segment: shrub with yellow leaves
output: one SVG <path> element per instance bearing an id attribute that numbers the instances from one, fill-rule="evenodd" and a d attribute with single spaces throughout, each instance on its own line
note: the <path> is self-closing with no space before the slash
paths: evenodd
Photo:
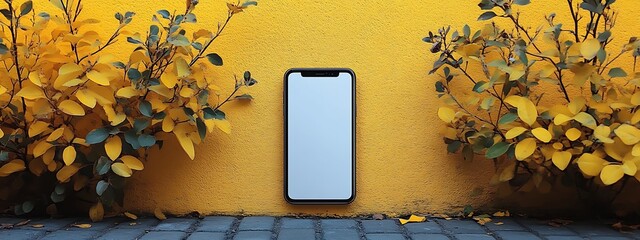
<path id="1" fill-rule="evenodd" d="M 227 19 L 211 30 L 199 29 L 191 34 L 187 34 L 188 25 L 198 22 L 194 10 L 198 4 L 198 0 L 186 0 L 186 10 L 180 14 L 166 10 L 158 11 L 146 33 L 129 33 L 124 29 L 134 18 L 134 12 L 116 13 L 117 29 L 106 38 L 93 27 L 97 20 L 82 18 L 83 0 L 49 0 L 60 11 L 55 14 L 41 13 L 36 14 L 31 1 L 21 2 L 5 0 L 2 12 L 0 39 L 0 59 L 3 63 L 0 73 L 0 179 L 3 188 L 0 194 L 3 201 L 17 203 L 13 208 L 16 214 L 45 213 L 55 214 L 58 205 L 73 198 L 92 203 L 88 214 L 95 221 L 102 219 L 106 211 L 119 211 L 123 205 L 123 187 L 125 180 L 136 171 L 143 170 L 148 151 L 156 146 L 162 149 L 163 141 L 175 137 L 182 148 L 191 159 L 195 157 L 194 145 L 204 140 L 207 133 L 217 129 L 230 133 L 230 125 L 221 107 L 232 100 L 247 101 L 252 99 L 245 88 L 258 83 L 248 72 L 235 81 L 233 91 L 226 95 L 210 75 L 211 65 L 219 66 L 224 63 L 219 55 L 208 51 L 214 40 L 218 38 L 234 15 L 257 3 L 253 1 L 228 5 Z M 125 61 L 120 61 L 106 50 L 123 36 L 135 49 Z"/>
<path id="2" fill-rule="evenodd" d="M 465 25 L 461 31 L 451 31 L 450 27 L 442 28 L 435 34 L 431 32 L 424 40 L 432 44 L 431 52 L 439 55 L 430 73 L 441 75 L 434 88 L 449 106 L 438 109 L 438 117 L 448 125 L 443 135 L 449 153 L 461 152 L 465 159 L 472 159 L 475 154 L 494 160 L 497 170 L 492 182 L 505 184 L 509 190 L 529 191 L 535 189 L 547 193 L 556 182 L 574 183 L 579 187 L 593 186 L 603 188 L 618 183 L 620 190 L 631 179 L 640 180 L 640 110 L 640 73 L 627 74 L 623 66 L 615 66 L 616 61 L 628 54 L 634 61 L 640 55 L 640 41 L 634 37 L 610 51 L 613 40 L 612 33 L 619 12 L 612 8 L 616 0 L 568 0 L 566 8 L 572 24 L 560 24 L 553 13 L 545 17 L 545 25 L 535 28 L 522 25 L 518 9 L 530 4 L 530 0 L 482 0 L 478 5 L 484 12 L 479 16 L 478 21 L 498 19 L 475 31 Z M 503 29 L 498 26 L 499 21 L 510 23 L 511 28 Z M 466 80 L 471 91 L 460 91 Z M 557 94 L 547 89 L 558 89 Z"/>

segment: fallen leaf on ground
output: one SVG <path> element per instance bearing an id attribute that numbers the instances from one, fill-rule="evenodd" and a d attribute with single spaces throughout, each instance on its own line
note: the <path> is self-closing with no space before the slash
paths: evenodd
<path id="1" fill-rule="evenodd" d="M 499 211 L 497 212 L 496 212 L 492 215 L 495 217 L 509 217 L 510 215 L 509 211 Z"/>
<path id="2" fill-rule="evenodd" d="M 375 214 L 371 217 L 375 220 L 382 220 L 384 219 L 384 215 L 382 214 Z"/>
<path id="3" fill-rule="evenodd" d="M 629 232 L 634 231 L 640 229 L 640 225 L 626 225 L 621 222 L 618 222 L 612 225 L 612 227 L 616 230 L 623 232 Z"/>
<path id="4" fill-rule="evenodd" d="M 481 225 L 485 225 L 487 223 L 492 221 L 492 220 L 489 215 L 485 214 L 481 214 L 483 215 L 479 215 L 473 218 L 477 223 Z"/>
<path id="5" fill-rule="evenodd" d="M 133 220 L 136 220 L 138 217 L 136 215 L 129 212 L 124 212 L 124 215 L 129 218 Z"/>
<path id="6" fill-rule="evenodd" d="M 133 226 L 137 225 L 137 222 L 133 222 L 129 223 L 129 226 Z"/>
<path id="7" fill-rule="evenodd" d="M 23 226 L 29 223 L 31 220 L 29 219 L 30 220 L 25 220 L 18 223 L 13 226 Z"/>
<path id="8" fill-rule="evenodd" d="M 14 225 L 13 224 L 9 224 L 4 223 L 0 224 L 0 229 L 8 229 L 13 228 Z"/>
<path id="9" fill-rule="evenodd" d="M 432 215 L 437 218 L 441 218 L 446 220 L 450 220 L 452 219 L 449 215 L 443 214 L 434 214 L 436 215 Z"/>
<path id="10" fill-rule="evenodd" d="M 166 220 L 167 218 L 165 214 L 158 208 L 157 207 L 154 211 L 154 215 L 157 219 L 162 220 Z"/>
<path id="11" fill-rule="evenodd" d="M 90 228 L 93 226 L 90 224 L 75 224 L 71 226 L 79 228 L 85 229 Z"/>
<path id="12" fill-rule="evenodd" d="M 408 219 L 404 219 L 400 218 L 399 220 L 402 225 L 403 225 L 410 222 L 422 222 L 426 221 L 426 217 L 422 216 L 411 215 Z"/>
<path id="13" fill-rule="evenodd" d="M 41 228 L 45 226 L 42 224 L 33 224 L 35 225 L 31 225 L 31 227 L 36 228 Z"/>
<path id="14" fill-rule="evenodd" d="M 573 223 L 573 221 L 560 219 L 553 219 L 548 222 L 548 225 L 555 227 L 559 227 L 568 225 L 572 223 Z"/>
<path id="15" fill-rule="evenodd" d="M 502 225 L 505 223 L 501 222 L 495 222 L 494 225 Z"/>

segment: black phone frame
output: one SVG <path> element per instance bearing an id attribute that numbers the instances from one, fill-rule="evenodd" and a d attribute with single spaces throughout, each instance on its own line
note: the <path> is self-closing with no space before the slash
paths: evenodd
<path id="1" fill-rule="evenodd" d="M 348 68 L 293 68 L 286 71 L 284 75 L 283 100 L 284 130 L 284 188 L 284 198 L 288 203 L 298 205 L 343 205 L 348 204 L 354 201 L 356 196 L 356 107 L 356 76 L 353 70 Z M 311 76 L 320 77 L 336 77 L 341 73 L 348 73 L 351 75 L 352 89 L 351 98 L 352 96 L 352 187 L 351 196 L 346 199 L 293 199 L 289 197 L 288 192 L 288 103 L 288 76 L 293 73 L 300 73 L 304 77 Z"/>

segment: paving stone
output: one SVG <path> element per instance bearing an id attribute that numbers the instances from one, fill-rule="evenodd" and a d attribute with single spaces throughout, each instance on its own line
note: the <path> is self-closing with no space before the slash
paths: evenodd
<path id="1" fill-rule="evenodd" d="M 151 229 L 159 223 L 159 220 L 158 220 L 154 218 L 139 218 L 136 220 L 124 219 L 118 222 L 116 226 L 116 228 L 137 229 L 142 229 L 149 230 Z"/>
<path id="2" fill-rule="evenodd" d="M 453 235 L 459 240 L 491 240 L 496 239 L 492 236 L 487 234 L 455 234 L 457 235 Z"/>
<path id="3" fill-rule="evenodd" d="M 191 227 L 191 226 L 197 222 L 197 220 L 195 219 L 183 218 L 170 218 L 160 222 L 160 223 L 151 230 L 156 231 L 185 231 Z"/>
<path id="4" fill-rule="evenodd" d="M 0 224 L 16 224 L 25 220 L 26 219 L 14 218 L 0 218 Z"/>
<path id="5" fill-rule="evenodd" d="M 357 223 L 355 220 L 351 219 L 322 219 L 321 221 L 320 219 L 322 229 L 342 229 L 353 228 L 357 228 Z"/>
<path id="6" fill-rule="evenodd" d="M 90 224 L 91 226 L 90 230 L 95 231 L 102 231 L 115 226 L 117 221 L 120 219 L 115 219 L 107 218 L 102 221 L 98 222 L 93 222 L 89 219 L 80 219 L 72 223 L 64 229 L 67 229 L 65 230 L 78 231 L 85 231 L 89 229 L 84 229 L 72 226 L 74 224 Z"/>
<path id="7" fill-rule="evenodd" d="M 484 226 L 493 231 L 527 231 L 526 229 L 514 220 L 510 218 L 495 218 L 490 222 L 485 224 Z M 499 225 L 495 223 L 503 223 Z"/>
<path id="8" fill-rule="evenodd" d="M 579 236 L 575 235 L 573 236 L 546 236 L 544 237 L 548 240 L 581 240 L 585 239 Z"/>
<path id="9" fill-rule="evenodd" d="M 549 225 L 544 221 L 537 220 L 531 219 L 518 219 L 517 221 L 523 225 L 526 226 L 533 231 L 541 235 L 560 236 L 573 236 L 577 234 L 564 226 L 557 227 Z"/>
<path id="10" fill-rule="evenodd" d="M 135 239 L 139 237 L 145 233 L 145 229 L 121 229 L 115 228 L 108 231 L 101 236 L 96 239 L 103 240 L 111 240 L 130 239 Z"/>
<path id="11" fill-rule="evenodd" d="M 93 238 L 100 233 L 96 231 L 73 231 L 63 230 L 59 230 L 50 233 L 41 238 L 43 240 L 51 240 L 72 239 L 76 240 L 89 239 L 95 239 Z"/>
<path id="12" fill-rule="evenodd" d="M 598 236 L 594 237 L 589 237 L 590 240 L 617 240 L 634 239 L 630 237 L 612 236 Z"/>
<path id="13" fill-rule="evenodd" d="M 436 221 L 442 225 L 445 229 L 455 234 L 459 234 L 478 233 L 483 234 L 487 232 L 478 224 L 474 221 L 470 220 L 445 220 L 437 219 L 434 221 Z"/>
<path id="14" fill-rule="evenodd" d="M 45 231 L 32 230 L 20 229 L 12 229 L 8 230 L 0 230 L 0 239 L 23 240 L 27 240 L 36 239 L 46 233 Z"/>
<path id="15" fill-rule="evenodd" d="M 52 231 L 60 229 L 67 227 L 72 223 L 76 221 L 78 219 L 72 218 L 66 218 L 62 219 L 37 219 L 29 222 L 28 224 L 18 227 L 19 229 L 34 230 L 33 226 L 31 225 L 41 224 L 44 226 L 41 228 L 37 228 L 37 230 L 50 231 Z"/>
<path id="16" fill-rule="evenodd" d="M 401 230 L 396 220 L 362 220 L 362 225 L 366 233 L 397 233 L 401 232 Z"/>
<path id="17" fill-rule="evenodd" d="M 181 240 L 185 238 L 187 234 L 185 232 L 179 231 L 152 231 L 147 233 L 140 238 L 140 240 Z"/>
<path id="18" fill-rule="evenodd" d="M 194 232 L 186 239 L 189 240 L 225 240 L 226 238 L 226 234 L 221 232 Z"/>
<path id="19" fill-rule="evenodd" d="M 432 221 L 427 222 L 413 223 L 408 223 L 404 225 L 408 232 L 413 233 L 442 233 L 442 229 L 437 223 L 433 221 Z"/>
<path id="20" fill-rule="evenodd" d="M 540 240 L 541 238 L 529 232 L 513 231 L 495 231 L 495 234 L 504 240 Z"/>
<path id="21" fill-rule="evenodd" d="M 278 235 L 277 239 L 280 240 L 291 240 L 310 239 L 315 239 L 315 230 L 313 229 L 281 229 Z"/>
<path id="22" fill-rule="evenodd" d="M 239 226 L 239 230 L 263 230 L 268 231 L 272 230 L 275 220 L 275 218 L 271 217 L 247 217 L 243 218 Z"/>
<path id="23" fill-rule="evenodd" d="M 622 233 L 611 228 L 610 225 L 605 225 L 598 223 L 575 223 L 567 225 L 568 228 L 573 230 L 583 237 L 611 236 L 616 237 L 620 237 L 624 236 Z"/>
<path id="24" fill-rule="evenodd" d="M 412 240 L 449 240 L 450 238 L 442 234 L 411 234 L 410 236 Z"/>
<path id="25" fill-rule="evenodd" d="M 234 221 L 235 223 L 236 218 L 232 217 L 221 216 L 219 217 L 207 217 L 202 220 L 199 227 L 197 227 L 196 231 L 213 232 L 226 232 L 230 230 L 233 225 Z"/>
<path id="26" fill-rule="evenodd" d="M 355 240 L 360 239 L 359 232 L 355 229 L 339 229 L 335 228 L 333 229 L 329 229 L 323 228 L 323 239 L 328 240 Z"/>
<path id="27" fill-rule="evenodd" d="M 313 228 L 315 227 L 314 220 L 312 219 L 306 219 L 286 218 L 282 218 L 281 221 L 281 228 Z"/>
<path id="28" fill-rule="evenodd" d="M 381 234 L 366 234 L 366 239 L 369 240 L 405 240 L 406 238 L 401 234 L 383 233 L 379 233 Z"/>
<path id="29" fill-rule="evenodd" d="M 272 232 L 268 231 L 240 231 L 235 235 L 233 239 L 236 240 L 267 240 L 271 239 Z"/>

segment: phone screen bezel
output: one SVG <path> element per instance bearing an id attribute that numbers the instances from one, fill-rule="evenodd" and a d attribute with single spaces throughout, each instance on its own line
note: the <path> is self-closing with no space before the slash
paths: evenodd
<path id="1" fill-rule="evenodd" d="M 283 100 L 284 128 L 284 196 L 286 201 L 291 204 L 348 204 L 354 201 L 356 194 L 356 96 L 356 76 L 352 69 L 345 68 L 294 68 L 286 71 L 284 75 Z M 351 118 L 352 124 L 352 178 L 351 196 L 346 199 L 294 199 L 288 196 L 288 105 L 288 91 L 289 75 L 293 73 L 300 73 L 304 77 L 336 77 L 341 73 L 347 73 L 351 75 L 351 79 L 352 89 L 351 94 L 352 102 L 351 106 L 352 112 Z"/>

